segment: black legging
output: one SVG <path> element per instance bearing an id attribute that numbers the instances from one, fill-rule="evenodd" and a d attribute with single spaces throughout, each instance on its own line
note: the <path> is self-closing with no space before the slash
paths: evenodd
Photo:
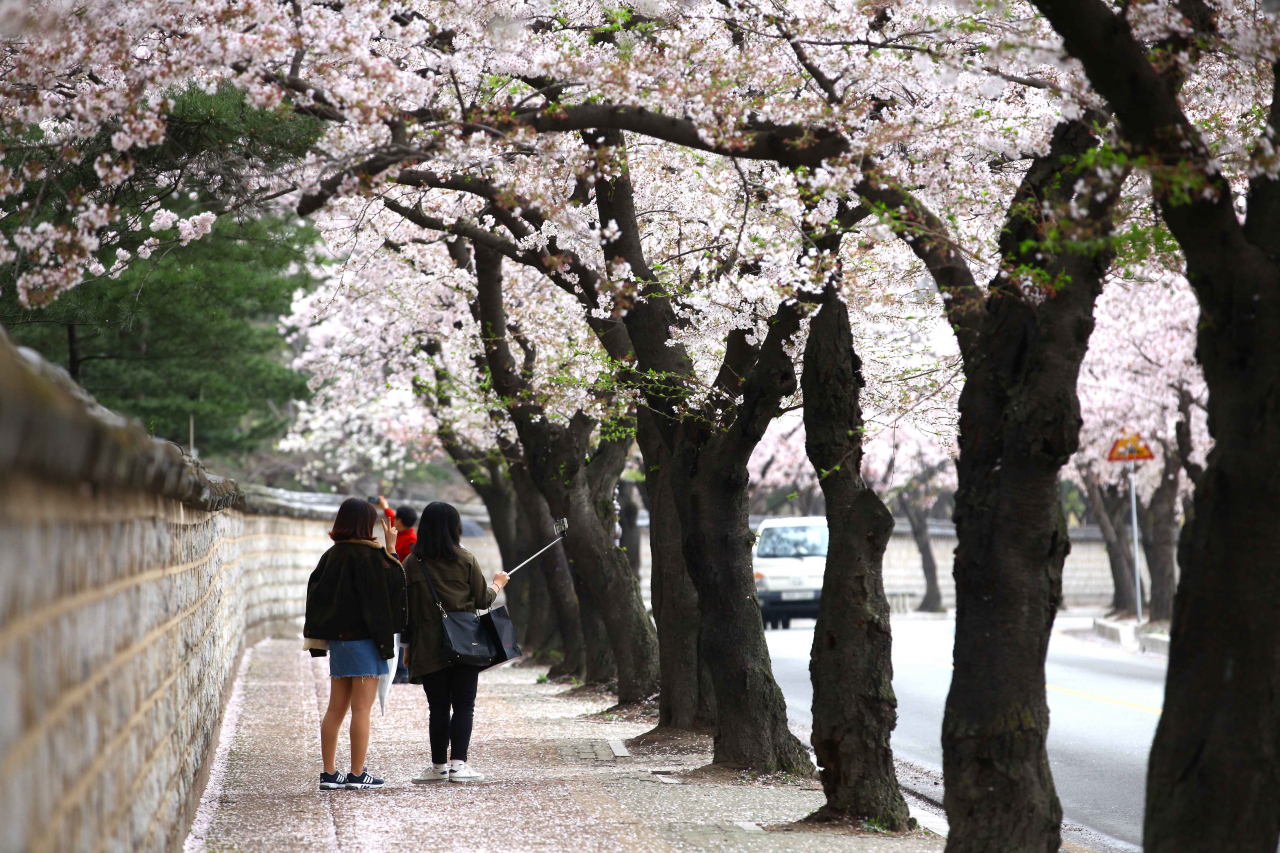
<path id="1" fill-rule="evenodd" d="M 480 667 L 465 665 L 454 665 L 424 676 L 423 685 L 429 705 L 429 737 L 433 764 L 444 764 L 448 759 L 451 744 L 453 760 L 465 761 L 473 726 L 473 717 Z"/>

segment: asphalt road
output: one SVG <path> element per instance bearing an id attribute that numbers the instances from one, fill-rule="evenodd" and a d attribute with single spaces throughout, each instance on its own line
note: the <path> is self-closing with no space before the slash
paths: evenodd
<path id="1" fill-rule="evenodd" d="M 1122 843 L 1121 848 L 1140 844 L 1147 757 L 1160 712 L 1166 668 L 1163 657 L 1134 654 L 1064 633 L 1064 629 L 1085 628 L 1091 620 L 1063 615 L 1051 640 L 1046 669 L 1051 719 L 1049 757 L 1065 818 Z M 946 695 L 949 688 L 954 622 L 950 619 L 894 618 L 894 687 L 900 715 L 892 743 L 897 756 L 941 773 L 940 734 Z M 807 667 L 813 634 L 812 622 L 796 620 L 792 629 L 766 632 L 776 677 L 786 697 L 792 727 L 807 744 L 811 723 L 812 690 Z"/>

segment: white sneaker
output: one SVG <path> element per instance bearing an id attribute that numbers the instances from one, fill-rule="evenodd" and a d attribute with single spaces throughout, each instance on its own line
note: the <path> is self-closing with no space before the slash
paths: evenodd
<path id="1" fill-rule="evenodd" d="M 420 784 L 443 781 L 449 781 L 450 775 L 449 768 L 447 764 L 442 765 L 428 764 L 421 772 L 420 774 L 412 779 L 413 783 Z"/>
<path id="2" fill-rule="evenodd" d="M 449 782 L 474 782 L 483 781 L 484 775 L 472 769 L 464 762 L 456 762 L 452 762 L 448 772 Z"/>

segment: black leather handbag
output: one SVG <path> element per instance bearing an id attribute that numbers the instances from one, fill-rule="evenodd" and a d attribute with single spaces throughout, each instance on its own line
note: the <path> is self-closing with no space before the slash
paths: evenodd
<path id="1" fill-rule="evenodd" d="M 516 640 L 516 635 L 513 623 L 505 606 L 501 606 L 490 610 L 480 617 L 481 621 L 490 632 L 495 642 L 497 649 L 495 664 L 499 664 L 522 657 L 522 652 Z"/>
<path id="2" fill-rule="evenodd" d="M 419 562 L 418 566 L 424 577 L 441 614 L 443 639 L 442 654 L 451 663 L 488 667 L 507 658 L 500 655 L 492 632 L 479 615 L 471 611 L 445 611 L 426 567 Z"/>

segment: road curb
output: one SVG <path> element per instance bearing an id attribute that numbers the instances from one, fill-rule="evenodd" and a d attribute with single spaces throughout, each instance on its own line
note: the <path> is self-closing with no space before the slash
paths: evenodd
<path id="1" fill-rule="evenodd" d="M 1139 633 L 1137 625 L 1131 623 L 1098 618 L 1093 620 L 1093 633 L 1100 638 L 1119 644 L 1122 648 L 1132 651 L 1140 651 L 1168 657 L 1170 638 L 1166 633 Z"/>
<path id="2" fill-rule="evenodd" d="M 1170 639 L 1167 635 L 1159 634 L 1144 634 L 1139 636 L 1139 646 L 1142 651 L 1165 656 L 1169 656 Z"/>
<path id="3" fill-rule="evenodd" d="M 1093 626 L 1094 633 L 1100 637 L 1119 644 L 1127 648 L 1137 646 L 1135 626 L 1127 623 L 1103 619 L 1094 619 Z"/>

